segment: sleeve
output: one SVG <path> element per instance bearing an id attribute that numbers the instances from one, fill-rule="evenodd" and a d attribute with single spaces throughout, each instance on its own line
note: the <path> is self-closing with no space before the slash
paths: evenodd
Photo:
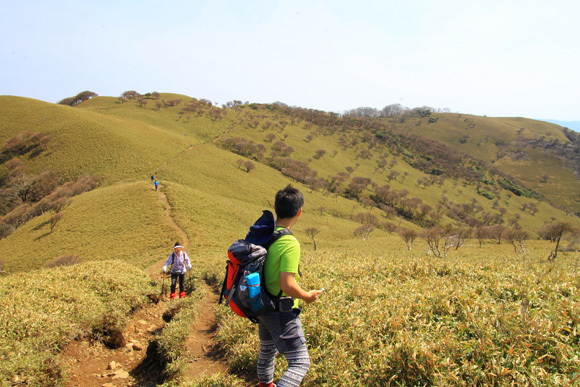
<path id="1" fill-rule="evenodd" d="M 294 237 L 293 240 L 289 241 L 285 247 L 281 255 L 280 266 L 280 271 L 298 274 L 299 270 L 298 270 L 301 252 L 299 243 Z"/>
<path id="2" fill-rule="evenodd" d="M 170 254 L 167 260 L 164 265 L 164 267 L 167 267 L 172 264 L 171 263 L 172 254 L 174 253 Z"/>
<path id="3" fill-rule="evenodd" d="M 192 267 L 191 262 L 187 254 L 188 253 L 183 252 L 184 254 L 184 261 L 188 268 L 191 269 Z"/>

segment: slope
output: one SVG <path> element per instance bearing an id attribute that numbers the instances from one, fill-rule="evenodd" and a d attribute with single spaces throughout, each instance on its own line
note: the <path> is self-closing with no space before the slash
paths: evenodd
<path id="1" fill-rule="evenodd" d="M 576 212 L 580 211 L 580 181 L 576 164 L 557 150 L 571 146 L 570 140 L 564 135 L 563 128 L 555 124 L 523 118 L 497 118 L 466 115 L 433 113 L 429 119 L 410 119 L 403 123 L 392 120 L 392 124 L 406 131 L 443 142 L 459 151 L 467 153 L 478 159 L 519 180 L 529 188 L 539 193 L 555 205 Z"/>

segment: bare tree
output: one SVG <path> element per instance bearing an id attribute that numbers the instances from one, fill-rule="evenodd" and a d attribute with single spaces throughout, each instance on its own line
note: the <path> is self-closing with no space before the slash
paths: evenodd
<path id="1" fill-rule="evenodd" d="M 416 239 L 418 235 L 418 234 L 415 230 L 403 228 L 399 232 L 399 236 L 402 238 L 408 249 L 410 251 L 412 250 L 413 244 Z"/>
<path id="2" fill-rule="evenodd" d="M 244 163 L 244 167 L 246 168 L 246 172 L 250 172 L 251 170 L 255 169 L 255 164 L 252 162 L 248 160 Z"/>
<path id="3" fill-rule="evenodd" d="M 542 227 L 538 232 L 539 235 L 544 238 L 549 239 L 556 243 L 555 249 L 549 253 L 548 260 L 553 261 L 556 259 L 559 246 L 562 237 L 565 233 L 575 231 L 577 230 L 568 222 L 558 221 L 558 222 L 547 224 Z"/>
<path id="4" fill-rule="evenodd" d="M 316 149 L 315 155 L 313 157 L 318 160 L 319 159 L 320 159 L 326 154 L 326 150 L 322 149 L 318 149 L 317 151 Z"/>
<path id="5" fill-rule="evenodd" d="M 425 240 L 431 252 L 437 257 L 441 257 L 442 254 L 440 248 L 440 242 L 443 237 L 445 233 L 444 229 L 438 226 L 425 229 L 421 232 L 421 235 Z"/>
<path id="6" fill-rule="evenodd" d="M 364 224 L 357 228 L 356 228 L 353 234 L 356 237 L 361 236 L 363 240 L 365 240 L 369 239 L 370 235 L 370 233 L 374 231 L 374 227 L 372 225 L 368 224 Z"/>
<path id="7" fill-rule="evenodd" d="M 525 244 L 529 237 L 529 235 L 527 231 L 519 229 L 509 229 L 504 232 L 504 238 L 513 245 L 515 253 L 518 253 L 518 246 L 520 247 L 522 254 L 526 254 L 525 248 Z"/>
<path id="8" fill-rule="evenodd" d="M 305 231 L 308 236 L 312 239 L 314 247 L 314 251 L 318 250 L 317 249 L 317 245 L 316 242 L 315 237 L 319 232 L 319 230 L 315 228 L 311 227 L 313 228 L 306 228 Z"/>
<path id="9" fill-rule="evenodd" d="M 58 222 L 59 223 L 61 221 L 64 215 L 62 212 L 59 212 L 55 214 L 49 219 L 50 227 L 50 232 L 52 233 Z"/>

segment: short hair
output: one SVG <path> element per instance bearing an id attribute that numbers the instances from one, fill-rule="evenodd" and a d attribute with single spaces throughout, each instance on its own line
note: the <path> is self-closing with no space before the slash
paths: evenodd
<path id="1" fill-rule="evenodd" d="M 290 184 L 283 189 L 277 192 L 275 199 L 275 210 L 277 217 L 281 219 L 286 218 L 291 218 L 297 215 L 300 210 L 304 204 L 304 197 L 302 193 L 297 189 L 293 187 Z"/>

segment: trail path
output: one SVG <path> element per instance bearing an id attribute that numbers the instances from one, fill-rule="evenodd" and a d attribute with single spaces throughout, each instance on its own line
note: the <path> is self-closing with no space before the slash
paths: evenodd
<path id="1" fill-rule="evenodd" d="M 124 343 L 119 349 L 112 349 L 99 342 L 93 342 L 86 340 L 74 341 L 68 345 L 61 355 L 61 362 L 70 364 L 65 387 L 111 387 L 116 386 L 153 387 L 163 382 L 162 373 L 164 366 L 157 352 L 155 339 L 165 326 L 164 314 L 167 310 L 167 298 L 163 295 L 159 302 L 148 305 L 133 314 L 123 333 Z M 204 376 L 227 371 L 225 363 L 220 360 L 214 338 L 216 327 L 214 308 L 217 302 L 218 295 L 210 289 L 200 304 L 199 316 L 193 325 L 191 332 L 186 344 L 186 357 L 188 361 L 182 380 L 197 380 Z M 189 249 L 189 241 L 186 233 L 173 219 L 171 205 L 159 186 L 158 194 L 167 216 L 167 221 L 179 234 L 180 241 L 187 252 Z M 167 258 L 163 257 L 160 261 L 144 270 L 152 279 L 161 284 L 163 280 L 160 269 Z M 170 286 L 166 277 L 165 286 Z"/>

